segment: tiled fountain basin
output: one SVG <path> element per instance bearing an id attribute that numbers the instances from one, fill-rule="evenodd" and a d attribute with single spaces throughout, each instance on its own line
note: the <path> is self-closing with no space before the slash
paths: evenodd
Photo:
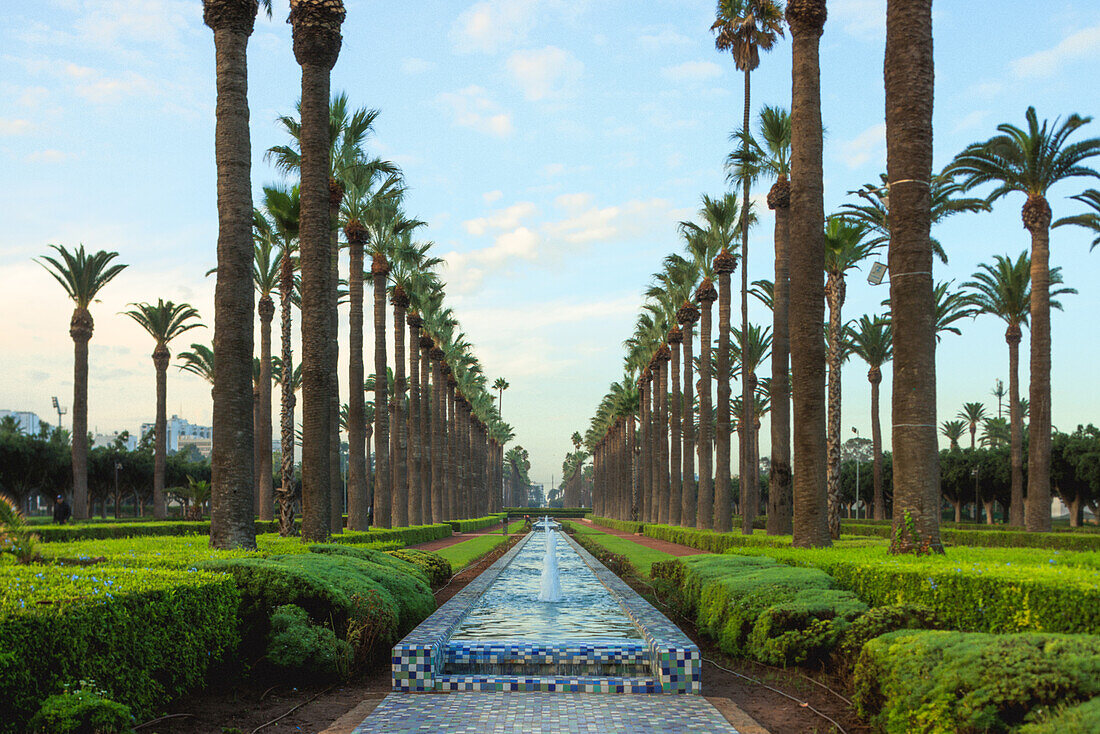
<path id="1" fill-rule="evenodd" d="M 701 693 L 701 661 L 698 649 L 677 627 L 568 536 L 559 535 L 577 553 L 639 631 L 641 640 L 563 640 L 554 642 L 513 640 L 453 640 L 449 639 L 488 588 L 534 536 L 528 535 L 393 648 L 392 659 L 393 690 L 409 692 L 453 691 L 523 691 L 617 693 Z"/>

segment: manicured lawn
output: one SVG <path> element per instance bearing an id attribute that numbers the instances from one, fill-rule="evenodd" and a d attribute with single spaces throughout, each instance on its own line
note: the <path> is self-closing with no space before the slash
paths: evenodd
<path id="1" fill-rule="evenodd" d="M 573 529 L 576 535 L 582 535 L 603 546 L 610 552 L 624 556 L 639 573 L 648 577 L 653 563 L 671 560 L 674 556 L 666 552 L 648 548 L 628 539 L 609 534 L 590 526 L 575 522 L 565 521 Z"/>
<path id="2" fill-rule="evenodd" d="M 497 534 L 479 536 L 432 552 L 449 560 L 455 573 L 459 571 L 491 551 L 504 542 L 509 537 L 522 529 L 524 523 L 521 519 L 510 524 L 508 528 L 508 536 Z"/>

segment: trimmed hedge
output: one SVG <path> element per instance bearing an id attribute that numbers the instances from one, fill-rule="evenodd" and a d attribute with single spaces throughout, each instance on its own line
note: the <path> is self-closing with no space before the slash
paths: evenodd
<path id="1" fill-rule="evenodd" d="M 75 569 L 43 566 L 0 567 L 0 699 L 7 713 L 0 717 L 0 733 L 19 733 L 43 700 L 80 680 L 93 680 L 114 700 L 130 707 L 138 718 L 150 716 L 164 701 L 200 683 L 210 668 L 235 650 L 238 640 L 236 617 L 241 597 L 232 579 L 222 575 L 164 570 L 92 567 Z"/>
<path id="2" fill-rule="evenodd" d="M 645 523 L 640 522 L 619 520 L 611 518 L 593 516 L 592 523 L 624 532 L 635 534 L 642 533 L 645 527 Z"/>
<path id="3" fill-rule="evenodd" d="M 436 523 L 438 524 L 393 528 L 382 528 L 364 531 L 345 531 L 340 534 L 332 536 L 329 542 L 345 544 L 359 544 L 392 541 L 399 542 L 403 545 L 416 545 L 452 536 L 452 526 L 448 523 Z"/>
<path id="4" fill-rule="evenodd" d="M 548 508 L 526 507 L 510 507 L 502 510 L 513 517 L 527 515 L 540 518 L 546 516 L 553 518 L 580 518 L 584 517 L 593 511 L 589 508 Z"/>
<path id="5" fill-rule="evenodd" d="M 453 575 L 453 570 L 450 562 L 445 558 L 435 553 L 413 549 L 399 549 L 388 551 L 389 555 L 416 565 L 423 572 L 432 588 L 437 588 L 449 582 Z"/>
<path id="6" fill-rule="evenodd" d="M 1011 732 L 1024 723 L 1040 722 L 1054 706 L 1088 700 L 1100 694 L 1100 637 L 1089 635 L 1020 634 L 1008 635 L 933 631 L 929 632 L 898 631 L 873 639 L 865 645 L 856 668 L 855 702 L 860 713 L 886 734 L 972 732 Z M 1060 731 L 1091 731 L 1095 729 L 1064 729 Z"/>
<path id="7" fill-rule="evenodd" d="M 730 549 L 745 547 L 790 547 L 790 536 L 768 536 L 760 532 L 749 536 L 738 533 L 719 533 L 714 531 L 655 524 L 645 524 L 643 533 L 648 537 L 684 545 L 713 553 L 722 553 Z"/>
<path id="8" fill-rule="evenodd" d="M 679 600 L 688 613 L 694 613 L 699 630 L 715 638 L 723 651 L 776 665 L 803 664 L 821 660 L 828 656 L 852 621 L 867 610 L 867 606 L 851 593 L 838 589 L 829 575 L 814 569 L 785 566 L 765 557 L 713 556 L 693 556 L 653 565 L 652 574 L 655 579 L 665 579 L 680 590 Z"/>
<path id="9" fill-rule="evenodd" d="M 1060 532 L 1044 533 L 1032 533 L 1014 528 L 994 530 L 995 526 L 980 529 L 941 529 L 941 538 L 945 544 L 959 546 L 982 547 L 1026 547 L 1075 551 L 1100 551 L 1100 534 L 1087 532 L 1081 533 Z M 891 526 L 879 524 L 843 523 L 842 528 L 843 532 L 849 534 L 887 538 L 891 538 Z M 977 528 L 983 526 L 971 526 Z"/>
<path id="10" fill-rule="evenodd" d="M 476 531 L 502 522 L 504 518 L 504 513 L 499 513 L 472 519 L 452 520 L 446 521 L 450 526 L 453 532 L 459 532 L 464 533 Z"/>
<path id="11" fill-rule="evenodd" d="M 1070 732 L 1100 732 L 1100 697 L 1096 697 L 1080 705 L 1061 708 L 1048 718 L 1041 722 L 1025 725 L 1019 729 L 1019 734 L 1066 734 Z"/>
<path id="12" fill-rule="evenodd" d="M 151 536 L 173 536 L 209 534 L 210 528 L 210 521 L 164 521 L 109 522 L 94 524 L 83 524 L 36 526 L 34 531 L 43 542 L 54 542 Z M 254 522 L 256 534 L 278 532 L 278 521 L 257 521 Z M 298 519 L 296 526 L 301 523 Z"/>

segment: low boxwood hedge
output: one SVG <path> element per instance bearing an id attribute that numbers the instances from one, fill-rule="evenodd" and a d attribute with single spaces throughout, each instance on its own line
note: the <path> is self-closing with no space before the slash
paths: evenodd
<path id="1" fill-rule="evenodd" d="M 330 541 L 334 543 L 351 544 L 360 544 L 393 541 L 399 542 L 403 545 L 416 545 L 452 536 L 452 526 L 448 523 L 436 523 L 438 524 L 393 528 L 380 528 L 364 531 L 347 531 L 331 537 Z"/>
<path id="2" fill-rule="evenodd" d="M 542 508 L 520 507 L 512 507 L 510 508 L 504 508 L 503 512 L 507 513 L 512 517 L 528 515 L 540 518 L 546 516 L 553 518 L 565 517 L 566 518 L 581 518 L 591 513 L 591 509 L 587 508 Z"/>
<path id="3" fill-rule="evenodd" d="M 732 548 L 749 547 L 790 547 L 790 536 L 768 536 L 761 531 L 748 536 L 740 533 L 721 533 L 713 531 L 656 524 L 645 524 L 644 534 L 648 537 L 675 543 L 715 553 L 722 553 Z"/>
<path id="4" fill-rule="evenodd" d="M 447 583 L 453 577 L 453 569 L 450 562 L 445 558 L 435 553 L 413 549 L 399 549 L 388 551 L 389 555 L 416 565 L 424 574 L 432 588 L 437 588 Z"/>
<path id="5" fill-rule="evenodd" d="M 463 533 L 472 532 L 494 525 L 499 524 L 503 521 L 504 513 L 499 513 L 477 518 L 447 521 L 453 532 L 459 532 Z"/>
<path id="6" fill-rule="evenodd" d="M 621 531 L 635 534 L 642 533 L 645 527 L 645 523 L 633 521 L 626 521 L 603 517 L 593 517 L 592 520 L 595 524 Z"/>
<path id="7" fill-rule="evenodd" d="M 164 701 L 200 683 L 210 667 L 235 651 L 238 640 L 236 617 L 241 597 L 233 580 L 225 575 L 170 570 L 97 567 L 75 569 L 44 566 L 0 566 L 0 710 L 0 733 L 20 733 L 43 700 L 80 680 L 94 680 L 112 699 L 130 707 L 139 718 L 152 714 Z"/>
<path id="8" fill-rule="evenodd" d="M 34 531 L 43 542 L 53 542 L 152 536 L 173 536 L 209 534 L 210 521 L 202 521 L 164 520 L 166 521 L 145 521 L 82 523 L 61 525 L 36 526 Z M 256 521 L 256 534 L 278 532 L 278 521 Z"/>
<path id="9" fill-rule="evenodd" d="M 998 526 L 975 526 L 968 529 L 941 528 L 941 538 L 946 545 L 977 547 L 1036 548 L 1075 551 L 1100 551 L 1100 534 L 1084 532 L 1080 533 L 1061 532 L 1041 533 L 1032 533 L 1013 528 L 993 529 Z M 891 538 L 891 526 L 884 524 L 844 523 L 841 530 L 847 534 L 887 538 Z"/>
<path id="10" fill-rule="evenodd" d="M 1100 694 L 1100 637 L 1092 635 L 1023 634 L 1002 635 L 937 631 L 919 632 L 899 631 L 870 640 L 864 647 L 855 671 L 857 710 L 875 726 L 888 734 L 1015 731 L 1023 724 L 1042 721 L 1056 705 L 1085 701 Z M 1060 731 L 1088 731 L 1094 729 L 1064 729 Z"/>

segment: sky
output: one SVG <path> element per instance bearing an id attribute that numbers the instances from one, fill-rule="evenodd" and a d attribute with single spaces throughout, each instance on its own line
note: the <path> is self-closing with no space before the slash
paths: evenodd
<path id="1" fill-rule="evenodd" d="M 743 111 L 743 79 L 730 58 L 713 50 L 713 0 L 441 0 L 413 3 L 348 0 L 343 47 L 332 75 L 332 90 L 347 92 L 353 105 L 381 110 L 368 150 L 401 166 L 409 187 L 407 210 L 430 225 L 420 235 L 444 258 L 448 297 L 489 378 L 507 378 L 502 413 L 531 454 L 534 481 L 558 480 L 573 431 L 584 431 L 608 385 L 622 377 L 623 341 L 630 336 L 646 285 L 666 254 L 682 249 L 676 223 L 694 217 L 702 193 L 721 194 L 727 186 L 723 164 Z M 89 426 L 101 432 L 129 429 L 153 419 L 155 400 L 152 341 L 121 312 L 131 303 L 162 298 L 192 303 L 212 325 L 216 234 L 213 41 L 197 0 L 7 0 L 0 22 L 0 298 L 0 409 L 31 410 L 54 423 L 50 397 L 72 404 L 71 304 L 34 258 L 53 244 L 117 251 L 128 268 L 101 293 L 90 351 Z M 1029 103 L 1044 117 L 1098 113 L 1095 73 L 1100 56 L 1100 6 L 1090 0 L 1053 0 L 1038 14 L 1030 2 L 1004 0 L 993 14 L 984 0 L 954 0 L 935 4 L 935 168 L 942 168 L 965 144 L 990 137 L 1000 122 L 1022 123 Z M 821 48 L 826 213 L 833 212 L 885 169 L 883 80 L 886 0 L 831 0 Z M 1100 419 L 1100 395 L 1093 378 L 1099 360 L 1100 252 L 1089 254 L 1090 235 L 1063 227 L 1052 235 L 1052 262 L 1078 290 L 1053 317 L 1053 423 L 1063 430 Z M 274 0 L 274 19 L 259 18 L 248 48 L 254 190 L 280 179 L 263 152 L 287 141 L 274 119 L 293 110 L 300 93 L 300 71 L 292 54 L 287 0 Z M 939 420 L 953 418 L 965 401 L 983 401 L 995 415 L 994 379 L 1007 379 L 1007 349 L 1000 321 L 985 316 L 962 324 L 963 336 L 945 335 L 937 354 Z M 1019 254 L 1029 243 L 1017 194 L 997 203 L 992 213 L 957 216 L 934 230 L 950 257 L 935 277 L 961 283 L 994 254 Z M 752 76 L 751 106 L 790 104 L 790 38 L 781 40 Z M 198 424 L 210 424 L 210 389 L 197 377 L 169 370 L 168 409 Z M 850 361 L 843 372 L 845 430 L 871 434 L 865 365 Z M 772 277 L 772 218 L 764 205 L 748 250 L 750 280 Z M 888 288 L 866 284 L 865 269 L 850 276 L 844 317 L 879 313 Z M 1068 198 L 1088 186 L 1078 179 L 1050 191 L 1055 219 L 1083 209 Z M 883 433 L 889 441 L 890 373 L 884 371 Z M 209 329 L 186 334 L 172 351 L 212 338 Z M 770 313 L 753 301 L 750 319 L 770 324 Z M 1100 137 L 1100 121 L 1083 129 Z M 1020 375 L 1026 396 L 1027 356 Z"/>

